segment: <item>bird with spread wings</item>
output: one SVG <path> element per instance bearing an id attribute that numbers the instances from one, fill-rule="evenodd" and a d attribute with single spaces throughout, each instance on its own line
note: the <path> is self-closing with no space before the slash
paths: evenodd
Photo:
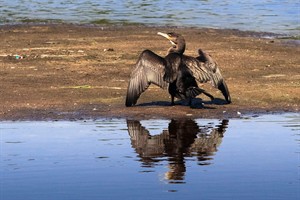
<path id="1" fill-rule="evenodd" d="M 173 32 L 169 33 L 164 33 L 158 32 L 158 34 L 168 39 L 172 46 L 169 48 L 167 56 L 162 57 L 149 50 L 144 50 L 140 55 L 131 73 L 127 91 L 126 100 L 125 104 L 127 107 L 135 105 L 141 94 L 152 84 L 154 84 L 164 89 L 167 88 L 171 96 L 171 104 L 174 105 L 174 98 L 185 99 L 189 99 L 189 106 L 191 103 L 192 99 L 202 93 L 214 100 L 214 97 L 203 89 L 199 88 L 197 82 L 203 83 L 210 82 L 213 86 L 221 91 L 227 103 L 231 103 L 231 97 L 226 83 L 218 67 L 218 64 L 206 53 L 200 49 L 198 51 L 199 57 L 193 57 L 185 55 L 184 54 L 186 44 L 182 35 Z"/>

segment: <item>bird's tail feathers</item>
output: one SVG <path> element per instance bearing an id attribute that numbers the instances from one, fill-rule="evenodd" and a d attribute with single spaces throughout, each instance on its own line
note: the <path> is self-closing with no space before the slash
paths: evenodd
<path id="1" fill-rule="evenodd" d="M 192 87 L 188 88 L 187 92 L 187 96 L 190 98 L 194 98 L 202 93 L 203 93 L 204 90 L 197 87 Z"/>

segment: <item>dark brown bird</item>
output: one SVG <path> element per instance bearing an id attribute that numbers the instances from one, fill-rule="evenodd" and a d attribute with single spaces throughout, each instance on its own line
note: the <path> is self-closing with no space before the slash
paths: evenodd
<path id="1" fill-rule="evenodd" d="M 214 100 L 213 96 L 204 90 L 198 87 L 197 81 L 201 83 L 207 82 L 211 82 L 212 85 L 220 90 L 229 104 L 231 101 L 229 91 L 227 86 L 216 63 L 212 58 L 200 49 L 198 50 L 199 56 L 195 58 L 193 57 L 184 55 L 185 47 L 185 39 L 179 34 L 173 33 L 164 33 L 158 32 L 158 34 L 168 39 L 172 45 L 169 49 L 166 57 L 162 57 L 149 50 L 145 50 L 141 53 L 131 74 L 128 86 L 125 106 L 132 106 L 136 104 L 138 99 L 143 92 L 148 88 L 151 83 L 163 88 L 167 87 L 171 96 L 171 104 L 174 105 L 174 98 L 185 99 L 189 99 L 189 103 L 191 106 L 191 99 L 202 93 Z"/>

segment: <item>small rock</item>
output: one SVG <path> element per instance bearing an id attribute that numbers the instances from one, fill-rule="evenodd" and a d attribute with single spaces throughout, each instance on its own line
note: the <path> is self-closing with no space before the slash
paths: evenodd
<path id="1" fill-rule="evenodd" d="M 112 48 L 108 48 L 103 50 L 106 52 L 107 51 L 114 51 L 114 49 Z"/>
<path id="2" fill-rule="evenodd" d="M 23 56 L 19 55 L 14 55 L 15 59 L 19 60 L 17 59 L 23 59 Z"/>

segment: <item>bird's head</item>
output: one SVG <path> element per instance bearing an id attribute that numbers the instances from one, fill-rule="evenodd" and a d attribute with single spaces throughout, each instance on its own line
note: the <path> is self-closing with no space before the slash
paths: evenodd
<path id="1" fill-rule="evenodd" d="M 169 53 L 173 53 L 172 52 L 183 54 L 185 50 L 185 40 L 182 35 L 178 34 L 173 32 L 167 33 L 158 32 L 157 34 L 162 36 L 169 40 L 172 45 L 173 46 L 169 49 Z"/>

